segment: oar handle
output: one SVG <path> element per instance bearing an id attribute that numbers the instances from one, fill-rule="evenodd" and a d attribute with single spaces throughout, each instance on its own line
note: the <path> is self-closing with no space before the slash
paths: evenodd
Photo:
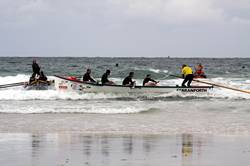
<path id="1" fill-rule="evenodd" d="M 172 75 L 170 74 L 169 76 L 180 78 L 183 78 L 180 76 L 176 75 Z"/>
<path id="2" fill-rule="evenodd" d="M 8 84 L 0 85 L 0 88 L 5 88 L 17 86 L 25 85 L 27 82 L 18 82 L 20 83 L 16 83 Z"/>
<path id="3" fill-rule="evenodd" d="M 0 87 L 3 86 L 8 86 L 20 84 L 24 84 L 28 82 L 19 82 L 17 83 L 6 84 L 0 85 Z"/>

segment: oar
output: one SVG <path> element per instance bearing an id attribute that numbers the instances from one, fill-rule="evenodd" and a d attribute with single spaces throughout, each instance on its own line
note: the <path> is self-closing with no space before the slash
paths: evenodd
<path id="1" fill-rule="evenodd" d="M 219 87 L 232 90 L 241 92 L 250 94 L 250 91 L 240 89 L 233 87 L 231 87 L 227 86 L 214 83 L 211 83 L 206 81 L 202 81 L 194 79 L 192 80 L 194 81 L 206 84 Z M 169 75 L 171 76 L 179 78 L 183 78 L 182 77 L 174 75 Z"/>
<path id="2" fill-rule="evenodd" d="M 0 88 L 6 88 L 11 87 L 24 85 L 24 84 L 28 82 L 17 82 L 19 83 L 6 84 L 0 85 Z"/>

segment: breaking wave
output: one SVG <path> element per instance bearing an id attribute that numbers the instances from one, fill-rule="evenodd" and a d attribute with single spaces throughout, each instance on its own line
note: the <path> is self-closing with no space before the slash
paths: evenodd
<path id="1" fill-rule="evenodd" d="M 175 92 L 164 94 L 159 95 L 151 94 L 116 94 L 108 93 L 110 94 L 98 93 L 81 93 L 81 94 L 74 92 L 65 92 L 57 91 L 53 89 L 41 91 L 35 90 L 26 90 L 21 86 L 17 87 L 5 88 L 0 89 L 0 100 L 61 100 L 91 100 L 106 99 L 129 100 L 155 100 L 159 99 L 162 100 L 166 100 L 171 99 L 169 100 L 177 99 L 175 100 L 184 99 L 210 98 L 233 99 L 250 99 L 250 94 L 235 91 L 227 89 L 221 88 L 216 87 L 207 94 L 182 94 Z M 213 78 L 205 81 L 214 82 L 222 85 L 234 87 L 244 90 L 250 90 L 250 80 L 246 79 L 236 78 L 228 78 L 216 77 L 218 78 Z M 30 76 L 20 74 L 16 76 L 12 76 L 0 77 L 0 85 L 13 83 L 18 82 L 27 81 Z M 182 81 L 181 79 L 168 79 L 166 80 L 160 80 L 160 85 L 170 85 L 174 86 L 176 85 L 180 85 Z M 113 78 L 114 81 L 120 84 L 122 80 L 121 78 Z M 139 85 L 143 82 L 140 80 L 136 80 L 137 84 Z M 49 79 L 54 79 L 54 77 L 50 75 Z M 193 82 L 195 86 L 198 83 Z"/>

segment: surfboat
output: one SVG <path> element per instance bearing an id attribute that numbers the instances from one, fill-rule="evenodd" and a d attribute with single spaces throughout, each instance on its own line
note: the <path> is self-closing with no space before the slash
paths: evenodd
<path id="1" fill-rule="evenodd" d="M 55 87 L 57 90 L 68 91 L 73 91 L 91 93 L 167 93 L 176 92 L 192 94 L 193 93 L 206 93 L 212 89 L 213 89 L 213 86 L 194 86 L 190 87 L 172 86 L 132 86 L 134 87 L 119 85 L 105 85 L 93 83 L 88 83 L 78 80 L 73 80 L 67 77 L 57 76 L 55 74 Z"/>

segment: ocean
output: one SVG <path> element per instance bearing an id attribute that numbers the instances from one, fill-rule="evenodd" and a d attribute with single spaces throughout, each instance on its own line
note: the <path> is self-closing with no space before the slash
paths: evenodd
<path id="1" fill-rule="evenodd" d="M 130 132 L 176 133 L 191 132 L 229 134 L 234 134 L 240 132 L 246 134 L 250 134 L 250 110 L 249 106 L 250 96 L 249 94 L 216 87 L 209 94 L 201 95 L 192 95 L 172 93 L 156 95 L 148 94 L 139 95 L 123 94 L 84 93 L 82 94 L 57 91 L 53 88 L 44 91 L 26 90 L 22 87 L 7 88 L 0 89 L 0 113 L 31 114 L 55 113 L 60 114 L 66 113 L 89 114 L 99 114 L 101 119 L 106 113 L 107 123 L 112 123 L 107 128 L 101 129 L 97 127 L 100 120 L 92 122 L 91 126 L 85 125 L 87 131 L 89 127 L 97 125 L 93 130 L 101 130 L 108 131 L 112 129 L 119 131 Z M 187 64 L 193 67 L 198 63 L 204 64 L 206 74 L 209 82 L 218 83 L 222 85 L 235 87 L 241 89 L 250 90 L 250 59 L 234 58 L 227 59 L 205 58 L 105 58 L 97 57 L 93 58 L 79 57 L 38 57 L 34 58 L 26 57 L 0 57 L 0 84 L 5 84 L 19 82 L 28 80 L 32 72 L 31 64 L 33 59 L 36 59 L 44 72 L 50 80 L 54 79 L 54 75 L 82 77 L 87 68 L 92 68 L 92 75 L 98 81 L 107 68 L 111 70 L 110 80 L 113 80 L 116 84 L 121 84 L 123 78 L 131 71 L 135 72 L 135 80 L 139 86 L 146 74 L 151 74 L 152 78 L 160 81 L 160 85 L 181 85 L 182 79 L 174 78 L 169 75 L 173 74 L 178 75 L 182 64 Z M 112 122 L 112 116 L 125 119 L 124 124 L 115 125 Z M 128 117 L 132 117 L 135 119 L 127 126 L 126 124 L 132 120 Z M 144 127 L 137 127 L 144 123 Z"/>
<path id="2" fill-rule="evenodd" d="M 83 93 L 56 91 L 53 87 L 48 90 L 26 90 L 22 87 L 0 88 L 0 162 L 6 166 L 57 165 L 94 165 L 127 166 L 149 165 L 159 166 L 167 164 L 174 165 L 198 166 L 223 165 L 231 166 L 238 165 L 249 165 L 250 146 L 249 142 L 250 134 L 250 94 L 217 87 L 205 94 L 199 95 L 172 92 L 167 94 L 141 94 Z M 160 81 L 160 85 L 181 85 L 182 79 L 170 77 L 171 74 L 180 75 L 180 68 L 182 64 L 188 64 L 193 68 L 198 63 L 202 63 L 208 78 L 206 81 L 245 90 L 250 90 L 250 58 L 164 58 L 109 58 L 97 57 L 93 58 L 81 57 L 0 57 L 0 85 L 25 81 L 31 76 L 32 70 L 31 65 L 34 58 L 51 81 L 55 75 L 81 77 L 88 68 L 92 69 L 92 76 L 98 81 L 107 68 L 111 70 L 110 80 L 120 85 L 125 76 L 132 70 L 135 74 L 136 85 L 141 85 L 144 76 L 150 73 L 153 79 Z"/>
<path id="3" fill-rule="evenodd" d="M 86 93 L 82 94 L 74 93 L 66 93 L 57 91 L 53 88 L 45 91 L 25 90 L 21 87 L 0 89 L 0 113 L 16 113 L 20 114 L 41 113 L 78 113 L 87 114 L 91 113 L 102 114 L 122 114 L 116 116 L 125 117 L 129 114 L 133 114 L 144 123 L 149 123 L 152 128 L 152 132 L 162 132 L 162 126 L 168 132 L 176 132 L 193 130 L 199 132 L 212 132 L 227 133 L 229 127 L 232 132 L 238 132 L 242 130 L 246 133 L 250 132 L 250 123 L 243 123 L 248 120 L 250 115 L 249 103 L 250 95 L 240 92 L 215 87 L 213 91 L 207 95 L 182 95 L 174 93 L 159 95 L 144 94 L 141 96 L 126 94 L 100 94 Z M 151 74 L 152 78 L 160 81 L 160 85 L 180 85 L 183 80 L 171 77 L 170 74 L 180 74 L 180 65 L 187 64 L 193 67 L 198 63 L 204 64 L 206 74 L 209 82 L 213 82 L 246 90 L 250 89 L 250 59 L 233 58 L 227 59 L 203 58 L 117 58 L 91 58 L 43 57 L 35 58 L 49 79 L 54 79 L 53 75 L 72 76 L 82 77 L 87 68 L 92 68 L 92 76 L 98 80 L 107 69 L 111 70 L 110 79 L 120 85 L 122 80 L 130 71 L 134 71 L 137 84 L 141 84 L 146 74 Z M 0 84 L 5 84 L 19 82 L 28 80 L 32 72 L 31 65 L 33 58 L 27 57 L 0 57 Z M 220 117 L 217 121 L 213 118 L 213 122 L 208 121 L 208 117 L 213 117 Z M 181 122 L 173 128 L 167 123 L 176 123 Z M 137 129 L 129 129 L 129 131 L 137 131 Z M 148 131 L 148 126 L 145 126 L 145 130 Z M 182 122 L 188 127 L 183 127 Z M 224 127 L 220 124 L 224 121 Z M 197 124 L 194 126 L 194 120 Z M 147 114 L 148 118 L 144 118 Z M 137 125 L 137 121 L 133 121 Z M 196 127 L 192 129 L 189 127 Z"/>

